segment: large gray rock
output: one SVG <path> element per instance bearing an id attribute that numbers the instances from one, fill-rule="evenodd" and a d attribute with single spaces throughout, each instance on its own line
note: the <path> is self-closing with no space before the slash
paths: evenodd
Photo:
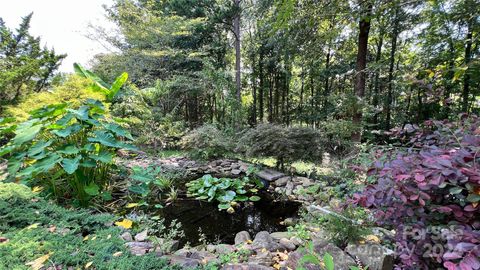
<path id="1" fill-rule="evenodd" d="M 280 187 L 281 187 L 285 186 L 288 182 L 289 180 L 290 182 L 291 178 L 292 177 L 286 176 L 280 178 L 275 181 L 275 186 Z"/>
<path id="2" fill-rule="evenodd" d="M 320 259 L 326 254 L 324 253 L 329 253 L 334 259 L 335 266 L 335 270 L 349 270 L 351 266 L 356 266 L 356 264 L 352 257 L 351 257 L 339 248 L 329 243 L 323 243 L 321 244 L 314 245 L 314 252 L 316 257 Z M 302 257 L 306 254 L 306 250 L 298 250 L 291 253 L 290 254 L 286 264 L 286 266 L 292 269 L 296 269 L 301 266 L 299 264 Z M 312 270 L 321 270 L 320 266 L 308 263 L 303 265 L 305 269 Z"/>
<path id="3" fill-rule="evenodd" d="M 318 245 L 314 247 L 315 252 L 316 252 L 322 259 L 325 253 L 329 253 L 334 259 L 335 263 L 335 269 L 338 270 L 349 270 L 351 266 L 356 266 L 356 264 L 353 258 L 336 246 L 329 243 L 325 246 Z"/>
<path id="4" fill-rule="evenodd" d="M 244 243 L 250 240 L 251 240 L 250 234 L 246 231 L 241 231 L 236 234 L 235 239 L 234 241 L 235 245 L 239 245 Z"/>
<path id="5" fill-rule="evenodd" d="M 134 239 L 138 242 L 142 242 L 146 240 L 148 236 L 148 230 L 145 230 L 135 235 Z"/>
<path id="6" fill-rule="evenodd" d="M 270 169 L 264 169 L 260 171 L 255 174 L 260 178 L 270 182 L 273 181 L 274 181 L 284 176 L 284 174 L 280 172 Z"/>
<path id="7" fill-rule="evenodd" d="M 295 235 L 294 234 L 290 232 L 272 232 L 274 233 L 270 233 L 270 235 L 273 239 L 278 241 L 283 238 L 287 238 L 288 239 Z"/>
<path id="8" fill-rule="evenodd" d="M 272 264 L 272 255 L 269 251 L 265 251 L 263 252 L 256 252 L 258 253 L 254 256 L 249 257 L 248 262 L 251 263 L 252 263 L 265 266 L 271 266 Z"/>
<path id="9" fill-rule="evenodd" d="M 264 248 L 269 251 L 274 251 L 282 249 L 282 246 L 273 238 L 269 235 L 271 234 L 266 231 L 262 231 L 258 233 L 257 233 L 254 240 L 253 239 L 252 248 L 256 250 L 260 249 L 264 249 Z"/>
<path id="10" fill-rule="evenodd" d="M 296 247 L 296 246 L 293 242 L 286 238 L 281 238 L 283 239 L 280 239 L 279 243 L 286 249 L 290 251 L 295 249 Z"/>
<path id="11" fill-rule="evenodd" d="M 220 254 L 228 254 L 236 251 L 236 249 L 233 245 L 223 244 L 217 244 L 219 245 L 215 245 L 214 248 L 215 253 Z"/>
<path id="12" fill-rule="evenodd" d="M 177 265 L 181 267 L 184 269 L 195 268 L 199 266 L 200 264 L 199 260 L 177 255 L 168 255 L 161 257 L 167 259 L 171 265 Z"/>
<path id="13" fill-rule="evenodd" d="M 393 269 L 394 259 L 394 251 L 384 247 L 379 244 L 365 244 L 361 245 L 348 245 L 345 250 L 348 253 L 353 257 L 357 258 L 365 265 L 363 266 L 368 266 L 368 270 L 389 270 Z"/>

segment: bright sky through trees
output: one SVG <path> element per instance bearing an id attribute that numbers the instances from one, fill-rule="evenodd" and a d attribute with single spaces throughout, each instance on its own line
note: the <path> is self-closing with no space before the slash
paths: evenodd
<path id="1" fill-rule="evenodd" d="M 21 17 L 25 16 L 31 12 L 34 12 L 31 25 L 31 33 L 35 36 L 40 36 L 42 41 L 50 48 L 54 47 L 57 53 L 65 53 L 69 55 L 65 58 L 59 71 L 66 72 L 71 72 L 73 62 L 79 62 L 83 64 L 87 64 L 95 54 L 103 52 L 107 50 L 98 43 L 93 41 L 86 37 L 89 23 L 96 25 L 105 25 L 109 23 L 104 16 L 104 10 L 102 5 L 111 3 L 111 0 L 85 0 L 81 1 L 67 0 L 0 0 L 0 17 L 4 19 L 6 25 L 12 29 L 17 28 L 21 21 Z"/>

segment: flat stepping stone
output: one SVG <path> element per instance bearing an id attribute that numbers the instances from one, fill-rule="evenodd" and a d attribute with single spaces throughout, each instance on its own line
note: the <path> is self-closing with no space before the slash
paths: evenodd
<path id="1" fill-rule="evenodd" d="M 281 172 L 276 171 L 271 169 L 264 169 L 260 171 L 255 174 L 262 179 L 263 179 L 270 182 L 273 181 L 274 181 L 284 176 L 285 176 L 285 174 Z"/>

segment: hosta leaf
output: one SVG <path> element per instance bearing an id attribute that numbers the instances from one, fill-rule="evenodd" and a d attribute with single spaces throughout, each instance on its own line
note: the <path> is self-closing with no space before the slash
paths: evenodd
<path id="1" fill-rule="evenodd" d="M 12 152 L 16 147 L 17 146 L 11 145 L 5 145 L 7 146 L 0 147 L 0 157 L 1 157 Z"/>
<path id="2" fill-rule="evenodd" d="M 62 103 L 58 104 L 54 104 L 48 105 L 30 112 L 31 117 L 34 118 L 51 118 L 56 117 L 64 113 L 67 106 L 67 104 L 65 103 Z"/>
<path id="3" fill-rule="evenodd" d="M 71 135 L 76 133 L 82 129 L 82 126 L 79 124 L 74 124 L 72 125 L 67 127 L 63 129 L 50 131 L 54 134 L 60 137 L 65 138 Z"/>
<path id="4" fill-rule="evenodd" d="M 80 120 L 84 121 L 88 119 L 89 119 L 89 107 L 84 105 L 77 109 L 78 110 L 72 109 L 68 109 L 69 112 L 76 118 Z"/>
<path id="5" fill-rule="evenodd" d="M 42 127 L 42 125 L 35 125 L 30 127 L 24 128 L 19 128 L 15 131 L 16 135 L 13 139 L 13 143 L 17 145 L 20 145 L 26 142 L 33 140 L 37 135 L 40 131 Z"/>
<path id="6" fill-rule="evenodd" d="M 84 187 L 84 190 L 88 195 L 95 196 L 99 194 L 99 191 L 100 189 L 98 185 L 92 182 L 88 185 Z"/>
<path id="7" fill-rule="evenodd" d="M 88 138 L 88 141 L 91 142 L 97 142 L 103 145 L 116 148 L 121 148 L 122 146 L 122 144 L 118 141 L 116 139 L 112 134 L 105 131 L 98 131 L 98 130 L 94 132 L 95 137 Z"/>
<path id="8" fill-rule="evenodd" d="M 56 122 L 57 125 L 64 126 L 68 124 L 74 117 L 74 115 L 72 113 L 68 113 L 66 114 Z"/>
<path id="9" fill-rule="evenodd" d="M 66 145 L 63 147 L 56 151 L 59 153 L 60 153 L 68 155 L 78 154 L 80 151 L 76 146 L 72 145 Z"/>
<path id="10" fill-rule="evenodd" d="M 111 163 L 113 159 L 113 153 L 111 153 L 107 151 L 103 151 L 95 155 L 90 155 L 88 156 L 94 160 L 99 161 L 105 163 Z"/>
<path id="11" fill-rule="evenodd" d="M 131 134 L 125 129 L 119 125 L 114 123 L 107 123 L 109 124 L 105 124 L 104 127 L 118 136 L 127 138 L 131 140 L 133 140 L 133 138 Z"/>
<path id="12" fill-rule="evenodd" d="M 34 175 L 41 173 L 47 173 L 52 169 L 54 168 L 56 164 L 63 160 L 62 159 L 58 154 L 54 153 L 48 153 L 45 157 L 32 164 L 19 172 L 18 175 L 20 177 L 24 177 Z"/>
<path id="13" fill-rule="evenodd" d="M 62 166 L 67 173 L 68 174 L 72 174 L 77 170 L 79 165 L 80 165 L 80 161 L 82 158 L 82 156 L 77 156 L 77 157 L 70 159 L 64 158 L 61 163 Z"/>
<path id="14" fill-rule="evenodd" d="M 148 195 L 149 191 L 150 191 L 147 185 L 142 183 L 143 184 L 137 185 L 133 185 L 129 187 L 129 190 L 134 193 L 144 196 Z"/>
<path id="15" fill-rule="evenodd" d="M 97 165 L 95 161 L 89 158 L 84 158 L 80 163 L 81 168 L 82 167 L 89 168 L 97 167 L 95 166 Z"/>

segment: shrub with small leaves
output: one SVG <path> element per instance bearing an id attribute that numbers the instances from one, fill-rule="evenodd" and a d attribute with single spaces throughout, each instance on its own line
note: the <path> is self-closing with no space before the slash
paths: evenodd
<path id="1" fill-rule="evenodd" d="M 277 166 L 283 168 L 286 163 L 290 163 L 297 160 L 310 161 L 321 161 L 322 156 L 321 137 L 319 132 L 310 128 L 296 127 L 287 127 L 271 124 L 262 124 L 245 132 L 240 139 L 237 145 L 237 150 L 250 157 L 273 157 L 277 159 Z"/>
<path id="2" fill-rule="evenodd" d="M 377 178 L 377 183 L 366 188 L 363 193 L 354 195 L 352 202 L 372 209 L 378 222 L 386 226 L 391 226 L 395 229 L 397 250 L 400 260 L 399 269 L 435 269 L 441 265 L 450 270 L 480 268 L 480 223 L 479 219 L 480 211 L 480 119 L 475 116 L 468 117 L 464 115 L 457 122 L 439 121 L 427 121 L 423 127 L 410 126 L 406 129 L 395 129 L 389 134 L 412 147 L 406 150 L 402 148 L 385 153 L 386 160 L 377 160 L 367 173 Z"/>
<path id="3" fill-rule="evenodd" d="M 192 131 L 182 138 L 182 142 L 183 148 L 190 151 L 190 153 L 193 158 L 206 159 L 224 157 L 227 153 L 231 152 L 232 147 L 232 143 L 227 135 L 213 125 L 205 125 Z"/>

